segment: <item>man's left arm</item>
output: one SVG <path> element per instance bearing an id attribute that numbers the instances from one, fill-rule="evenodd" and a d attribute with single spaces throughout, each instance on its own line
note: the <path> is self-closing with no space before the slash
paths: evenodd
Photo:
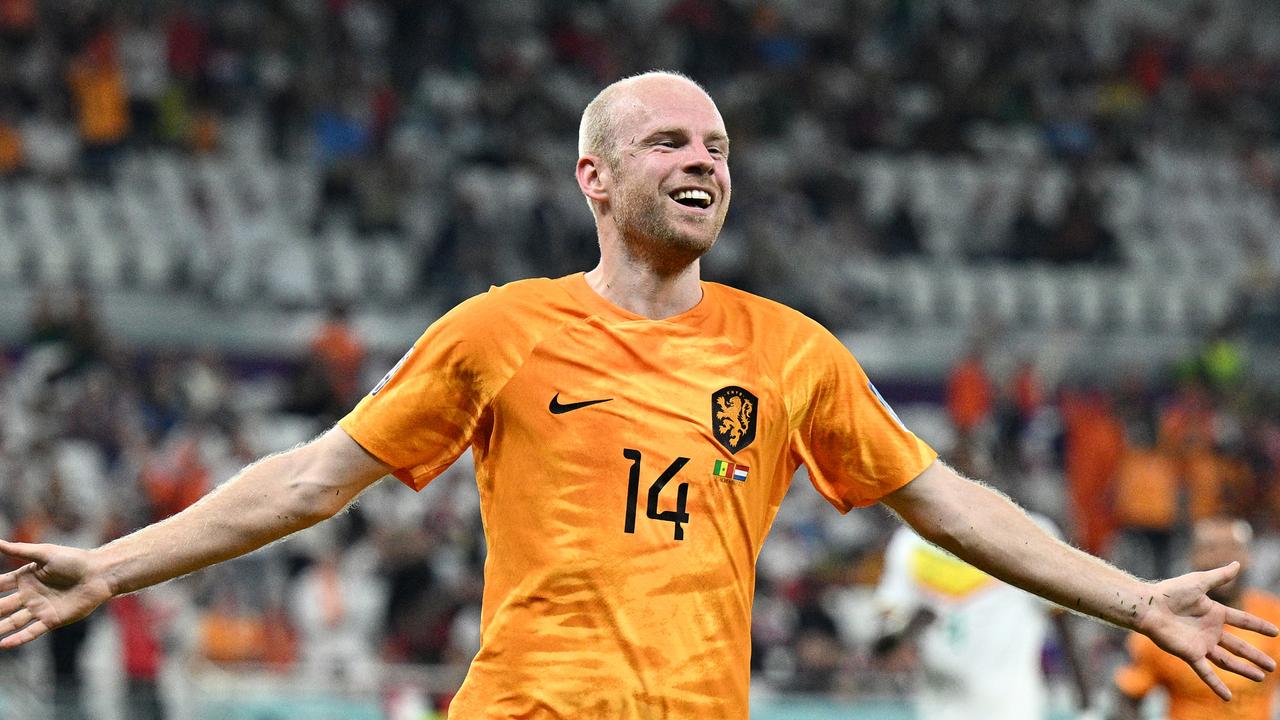
<path id="1" fill-rule="evenodd" d="M 1073 610 L 1149 636 L 1159 647 L 1185 660 L 1214 692 L 1227 701 L 1232 695 L 1212 669 L 1211 664 L 1257 681 L 1276 667 L 1274 661 L 1259 650 L 1222 630 L 1228 625 L 1272 635 L 1278 632 L 1275 626 L 1252 615 L 1211 601 L 1206 591 L 1231 580 L 1239 570 L 1238 563 L 1210 571 L 1192 573 L 1150 584 L 1052 537 L 1006 497 L 984 485 L 965 478 L 937 460 L 912 481 L 881 499 L 923 537 L 997 578 Z"/>

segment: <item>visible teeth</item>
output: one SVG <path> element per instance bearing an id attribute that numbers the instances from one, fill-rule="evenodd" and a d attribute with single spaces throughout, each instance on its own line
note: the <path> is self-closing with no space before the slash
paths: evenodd
<path id="1" fill-rule="evenodd" d="M 697 189 L 690 189 L 688 190 L 682 190 L 676 193 L 672 196 L 674 200 L 678 201 L 688 199 L 701 203 L 703 207 L 708 206 L 712 200 L 710 193 Z"/>

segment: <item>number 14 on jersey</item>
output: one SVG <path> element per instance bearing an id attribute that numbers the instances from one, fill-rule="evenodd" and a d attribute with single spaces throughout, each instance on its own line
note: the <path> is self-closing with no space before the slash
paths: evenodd
<path id="1" fill-rule="evenodd" d="M 665 469 L 649 487 L 647 495 L 646 517 L 653 520 L 674 523 L 674 539 L 681 542 L 684 538 L 684 524 L 690 520 L 687 510 L 688 482 L 682 482 L 677 487 L 677 496 L 675 510 L 658 511 L 659 497 L 666 486 L 691 459 L 686 457 L 678 457 Z M 624 531 L 634 535 L 635 530 L 640 480 L 642 468 L 642 453 L 638 450 L 628 448 L 623 450 L 623 457 L 631 461 L 628 486 L 628 495 Z"/>

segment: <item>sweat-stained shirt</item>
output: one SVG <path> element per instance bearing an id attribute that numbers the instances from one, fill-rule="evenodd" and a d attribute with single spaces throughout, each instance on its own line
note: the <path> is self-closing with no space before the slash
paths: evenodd
<path id="1" fill-rule="evenodd" d="M 382 382 L 339 425 L 365 449 L 394 468 L 399 479 L 419 491 L 469 447 L 473 450 L 488 554 L 485 566 L 481 647 L 449 712 L 454 719 L 577 718 L 745 720 L 748 716 L 750 629 L 756 558 L 795 470 L 804 463 L 817 490 L 841 512 L 871 504 L 919 475 L 937 455 L 901 424 L 844 345 L 817 323 L 782 305 L 714 283 L 704 282 L 702 301 L 681 315 L 654 321 L 615 307 L 593 291 L 580 274 L 515 282 L 465 301 L 433 324 Z"/>

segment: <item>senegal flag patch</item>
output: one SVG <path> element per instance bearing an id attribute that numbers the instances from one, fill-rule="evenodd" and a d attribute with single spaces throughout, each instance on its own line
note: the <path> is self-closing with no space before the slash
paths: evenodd
<path id="1" fill-rule="evenodd" d="M 733 463 L 722 460 L 716 460 L 713 466 L 713 475 L 723 480 L 730 481 L 744 482 L 748 479 L 749 470 L 748 466 Z"/>

